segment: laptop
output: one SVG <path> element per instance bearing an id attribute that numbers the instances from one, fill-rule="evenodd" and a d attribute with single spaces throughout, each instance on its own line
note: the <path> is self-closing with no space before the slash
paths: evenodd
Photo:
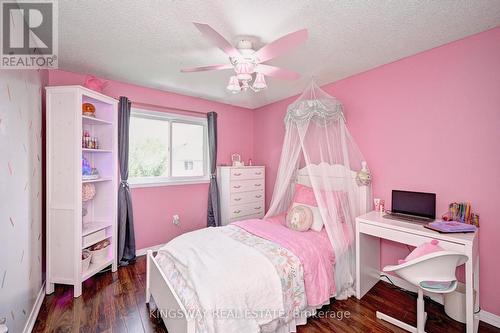
<path id="1" fill-rule="evenodd" d="M 383 217 L 385 218 L 411 222 L 425 224 L 435 220 L 436 204 L 436 194 L 434 193 L 415 192 L 399 190 L 392 190 L 392 204 L 391 211 L 387 211 Z"/>

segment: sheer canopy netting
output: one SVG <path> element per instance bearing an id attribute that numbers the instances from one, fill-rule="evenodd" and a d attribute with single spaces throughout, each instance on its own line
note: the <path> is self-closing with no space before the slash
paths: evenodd
<path id="1" fill-rule="evenodd" d="M 336 298 L 344 299 L 354 294 L 355 282 L 354 261 L 355 217 L 361 213 L 366 211 L 371 207 L 360 207 L 362 202 L 369 206 L 372 201 L 370 197 L 359 201 L 359 189 L 355 179 L 365 160 L 349 132 L 346 125 L 341 103 L 335 98 L 324 92 L 313 82 L 307 90 L 293 103 L 289 105 L 285 120 L 286 130 L 277 177 L 270 206 L 266 218 L 286 212 L 292 203 L 298 170 L 305 167 L 328 235 L 335 253 L 336 262 L 335 269 Z M 366 190 L 367 196 L 372 196 L 369 184 Z M 323 168 L 313 167 L 313 165 L 327 166 Z"/>

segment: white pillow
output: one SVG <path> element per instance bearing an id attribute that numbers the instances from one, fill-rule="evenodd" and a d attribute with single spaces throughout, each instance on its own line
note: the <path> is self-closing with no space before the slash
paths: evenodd
<path id="1" fill-rule="evenodd" d="M 311 209 L 313 216 L 313 221 L 311 226 L 310 229 L 319 232 L 323 228 L 324 222 L 321 215 L 319 207 L 304 204 L 294 202 L 291 208 L 292 208 L 296 206 L 305 206 Z"/>

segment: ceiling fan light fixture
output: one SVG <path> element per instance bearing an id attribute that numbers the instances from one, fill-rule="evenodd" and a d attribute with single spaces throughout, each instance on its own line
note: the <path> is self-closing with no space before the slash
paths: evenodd
<path id="1" fill-rule="evenodd" d="M 242 62 L 235 65 L 235 71 L 237 75 L 238 80 L 243 81 L 247 81 L 252 80 L 252 74 L 254 71 L 254 65 L 250 63 L 246 62 Z"/>
<path id="2" fill-rule="evenodd" d="M 267 88 L 267 83 L 266 83 L 264 74 L 260 73 L 257 73 L 253 84 L 253 88 L 256 90 L 262 90 Z"/>
<path id="3" fill-rule="evenodd" d="M 237 93 L 241 91 L 241 87 L 238 80 L 237 76 L 231 76 L 229 80 L 229 82 L 226 89 L 233 93 Z"/>

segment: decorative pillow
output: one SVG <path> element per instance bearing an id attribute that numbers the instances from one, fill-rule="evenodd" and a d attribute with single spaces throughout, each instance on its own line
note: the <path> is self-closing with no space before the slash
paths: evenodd
<path id="1" fill-rule="evenodd" d="M 346 192 L 342 191 L 325 191 L 323 190 L 320 192 L 325 204 L 329 199 L 332 195 L 336 209 L 339 222 L 344 223 L 346 222 L 346 218 L 343 212 L 347 212 L 350 210 L 349 203 L 349 199 Z M 314 207 L 319 207 L 312 188 L 301 184 L 295 183 L 295 192 L 294 194 L 293 203 L 298 203 L 303 204 Z M 312 229 L 317 231 L 321 231 L 315 229 L 314 222 Z M 321 228 L 323 224 L 323 220 L 321 219 Z M 321 215 L 318 210 L 317 214 L 321 217 Z"/>
<path id="2" fill-rule="evenodd" d="M 295 203 L 299 203 L 311 206 L 318 206 L 314 193 L 313 189 L 310 187 L 300 184 L 296 183 L 295 186 L 295 191 L 293 201 Z"/>
<path id="3" fill-rule="evenodd" d="M 324 222 L 320 212 L 320 209 L 318 207 L 299 203 L 293 203 L 289 210 L 290 213 L 294 207 L 297 206 L 304 206 L 310 209 L 312 213 L 312 223 L 310 227 L 310 229 L 314 230 L 319 232 L 323 228 Z"/>
<path id="4" fill-rule="evenodd" d="M 428 254 L 440 251 L 441 251 L 445 250 L 438 245 L 439 241 L 435 239 L 428 243 L 424 243 L 415 248 L 405 259 L 400 259 L 397 264 L 402 264 Z"/>
<path id="5" fill-rule="evenodd" d="M 305 231 L 309 230 L 313 222 L 313 212 L 308 206 L 304 205 L 297 204 L 292 206 L 287 215 L 286 220 L 286 226 L 290 229 L 298 231 Z"/>

